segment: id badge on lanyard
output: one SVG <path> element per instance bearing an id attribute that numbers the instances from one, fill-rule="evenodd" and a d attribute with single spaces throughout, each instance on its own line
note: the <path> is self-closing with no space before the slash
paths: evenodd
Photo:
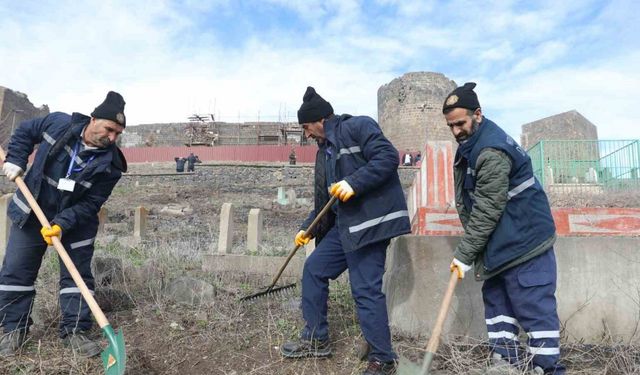
<path id="1" fill-rule="evenodd" d="M 76 143 L 73 152 L 66 176 L 64 178 L 60 178 L 58 182 L 58 190 L 72 192 L 74 191 L 76 182 L 69 178 L 73 171 L 81 171 L 84 167 L 79 167 L 76 169 L 73 168 L 76 156 L 77 156 L 78 152 L 79 143 Z M 92 159 L 93 161 L 94 156 L 92 156 L 87 163 L 88 164 Z"/>

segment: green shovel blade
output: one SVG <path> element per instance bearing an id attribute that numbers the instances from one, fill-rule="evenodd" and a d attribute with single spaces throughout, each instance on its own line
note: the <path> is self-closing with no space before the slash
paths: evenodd
<path id="1" fill-rule="evenodd" d="M 124 375 L 126 364 L 126 357 L 125 344 L 122 330 L 119 330 L 116 334 L 110 324 L 108 324 L 102 328 L 104 335 L 109 342 L 108 346 L 101 354 L 106 375 Z"/>
<path id="2" fill-rule="evenodd" d="M 431 364 L 435 353 L 427 352 L 423 360 L 422 366 L 419 365 L 403 357 L 400 358 L 399 362 L 399 366 L 397 371 L 397 375 L 429 375 Z"/>

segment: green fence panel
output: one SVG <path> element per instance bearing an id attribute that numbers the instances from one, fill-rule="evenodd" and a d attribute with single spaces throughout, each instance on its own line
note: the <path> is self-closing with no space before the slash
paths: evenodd
<path id="1" fill-rule="evenodd" d="M 640 185 L 640 140 L 542 140 L 533 146 L 527 151 L 532 161 L 534 174 L 545 187 L 553 186 L 554 188 L 563 187 L 600 192 L 611 190 L 637 189 Z"/>

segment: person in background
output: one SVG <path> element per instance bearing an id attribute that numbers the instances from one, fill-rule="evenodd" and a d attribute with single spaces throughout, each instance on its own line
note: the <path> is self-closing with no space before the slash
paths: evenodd
<path id="1" fill-rule="evenodd" d="M 418 151 L 414 159 L 414 165 L 418 165 L 418 164 L 421 160 L 422 157 L 421 152 Z"/>
<path id="2" fill-rule="evenodd" d="M 295 165 L 296 163 L 296 155 L 295 150 L 296 149 L 292 148 L 290 153 L 289 156 L 289 164 L 291 165 Z"/>
<path id="3" fill-rule="evenodd" d="M 190 172 L 194 172 L 196 162 L 197 163 L 202 163 L 200 159 L 195 155 L 193 153 L 189 153 L 191 154 L 186 158 L 187 164 L 187 171 Z"/>
<path id="4" fill-rule="evenodd" d="M 411 166 L 412 164 L 412 156 L 408 149 L 406 149 L 404 154 L 402 158 L 403 162 L 403 166 Z"/>
<path id="5" fill-rule="evenodd" d="M 186 164 L 187 159 L 182 157 L 175 157 L 174 159 L 176 163 L 176 172 L 180 173 L 184 172 L 185 162 Z"/>

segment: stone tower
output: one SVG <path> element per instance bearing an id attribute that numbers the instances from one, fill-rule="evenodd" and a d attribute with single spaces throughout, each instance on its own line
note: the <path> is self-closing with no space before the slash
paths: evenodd
<path id="1" fill-rule="evenodd" d="M 457 87 L 455 83 L 440 73 L 424 72 L 412 72 L 395 79 L 379 88 L 378 93 L 378 117 L 379 123 L 385 135 L 402 154 L 405 150 L 414 151 L 423 150 L 427 140 L 442 140 L 455 141 L 447 126 L 442 111 L 442 106 L 447 94 Z"/>
<path id="2" fill-rule="evenodd" d="M 571 110 L 522 125 L 521 145 L 526 151 L 541 140 L 597 140 L 598 138 L 596 126 L 581 114 L 575 110 Z"/>

